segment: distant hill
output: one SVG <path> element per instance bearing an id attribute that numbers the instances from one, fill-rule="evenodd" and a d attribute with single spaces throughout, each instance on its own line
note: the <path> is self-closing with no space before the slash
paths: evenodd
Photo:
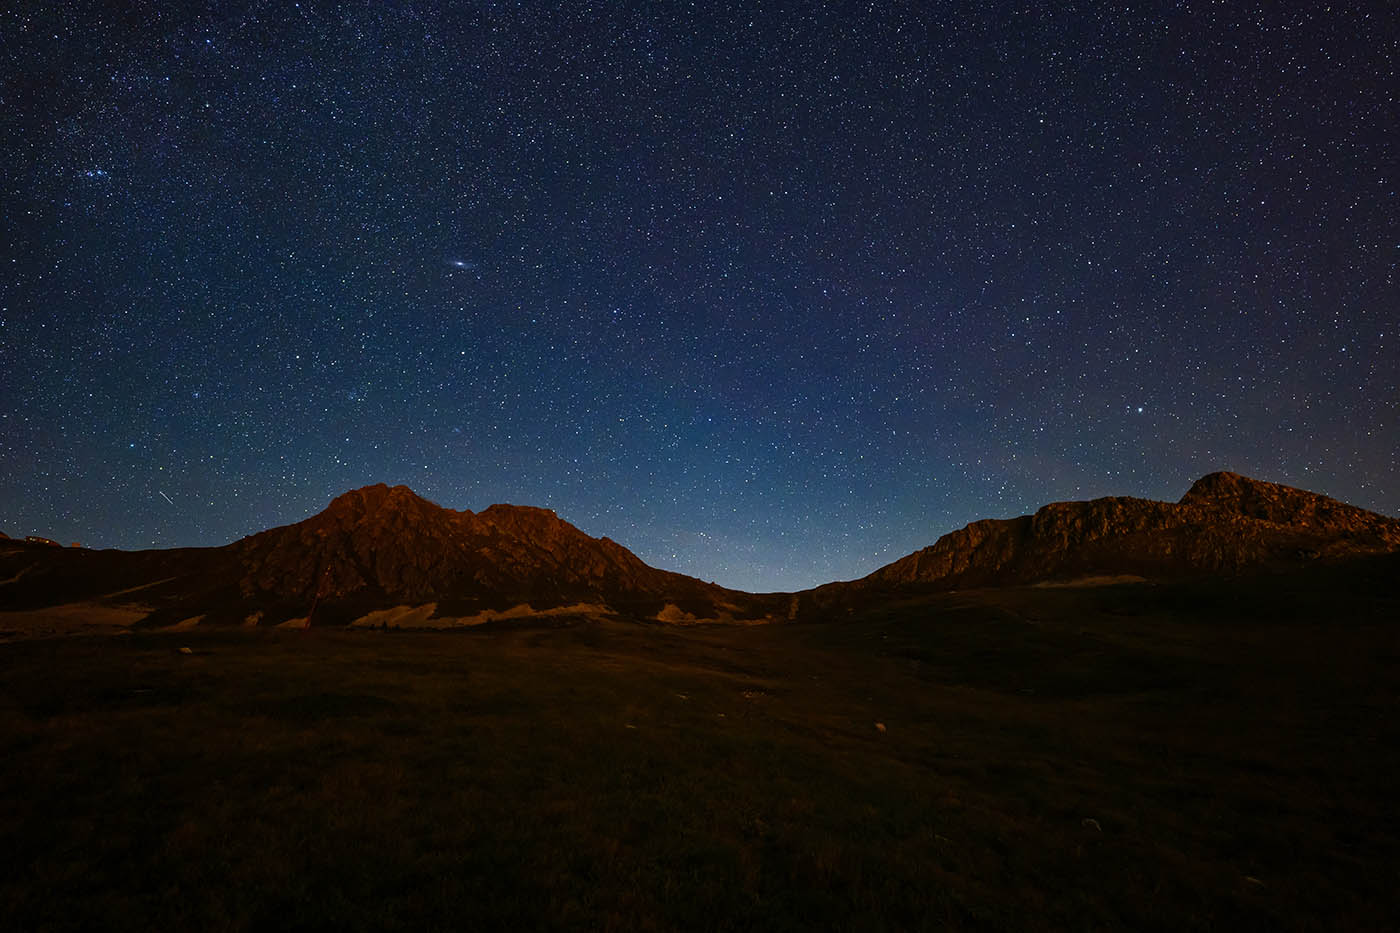
<path id="1" fill-rule="evenodd" d="M 1161 579 L 1276 571 L 1400 551 L 1400 521 L 1309 492 L 1225 472 L 1202 477 L 1178 503 L 1123 497 L 1049 504 L 1030 516 L 975 522 L 857 581 L 829 584 L 798 594 L 747 594 L 649 566 L 615 541 L 591 537 L 546 509 L 496 504 L 479 513 L 442 508 L 402 486 L 371 486 L 345 493 L 312 518 L 259 533 L 222 547 L 127 552 L 56 547 L 34 541 L 0 539 L 0 610 L 48 611 L 61 606 L 67 619 L 108 618 L 113 625 L 244 624 L 447 626 L 525 617 L 609 615 L 669 622 L 764 622 L 818 618 L 832 609 L 844 612 L 884 593 L 1122 580 Z"/>
<path id="2" fill-rule="evenodd" d="M 223 547 L 129 552 L 41 548 L 21 542 L 0 542 L 0 609 L 31 609 L 92 599 L 106 606 L 144 607 L 146 625 L 172 624 L 198 617 L 204 622 L 270 624 L 310 618 L 312 624 L 448 624 L 555 613 L 614 614 L 671 621 L 769 621 L 769 613 L 787 609 L 785 600 L 755 597 L 649 566 L 613 540 L 591 537 L 546 509 L 498 504 L 478 513 L 445 509 L 418 496 L 406 487 L 380 484 L 344 493 L 322 512 L 299 523 L 270 529 Z"/>
<path id="3" fill-rule="evenodd" d="M 1282 571 L 1309 564 L 1400 551 L 1400 520 L 1370 512 L 1318 494 L 1223 471 L 1200 478 L 1177 504 L 1122 496 L 1049 504 L 1033 514 L 1010 519 L 977 521 L 942 537 L 932 545 L 889 564 L 860 580 L 825 585 L 803 595 L 805 608 L 865 598 L 873 591 L 909 588 L 958 589 L 1120 578 L 1164 579 L 1258 571 Z"/>
<path id="4" fill-rule="evenodd" d="M 668 603 L 678 620 L 687 613 L 712 618 L 745 610 L 733 601 L 745 595 L 686 576 L 653 568 L 611 539 L 590 537 L 548 509 L 498 504 L 478 513 L 445 509 L 418 496 L 405 486 L 388 487 L 381 484 L 351 491 L 335 499 L 325 511 L 302 522 L 256 534 L 231 546 L 240 564 L 239 592 L 247 599 L 298 601 L 370 600 L 390 604 L 448 601 L 460 610 L 502 609 L 528 602 L 538 608 L 590 602 L 652 614 L 665 613 Z"/>

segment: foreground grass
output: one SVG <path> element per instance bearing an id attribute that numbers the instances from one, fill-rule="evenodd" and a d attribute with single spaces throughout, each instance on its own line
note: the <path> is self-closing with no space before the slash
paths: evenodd
<path id="1" fill-rule="evenodd" d="M 10 929 L 907 929 L 1385 929 L 1394 916 L 1400 861 L 1400 726 L 1393 593 L 1330 595 L 1257 589 L 1121 587 L 934 597 L 884 605 L 843 623 L 746 629 L 666 629 L 617 622 L 455 633 L 204 632 L 23 642 L 0 647 L 0 909 Z"/>

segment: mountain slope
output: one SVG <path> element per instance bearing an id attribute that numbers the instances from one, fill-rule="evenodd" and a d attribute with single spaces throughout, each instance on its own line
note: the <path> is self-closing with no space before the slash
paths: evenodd
<path id="1" fill-rule="evenodd" d="M 947 589 L 1071 580 L 1092 575 L 1131 575 L 1155 578 L 1261 570 L 1281 570 L 1319 560 L 1335 560 L 1400 550 L 1400 520 L 1373 513 L 1315 493 L 1223 472 L 1202 477 L 1177 503 L 1122 497 L 1049 504 L 1031 515 L 1004 520 L 981 520 L 944 536 L 934 544 L 883 567 L 861 580 L 817 588 L 816 592 L 831 597 L 876 589 L 920 586 Z"/>
<path id="2" fill-rule="evenodd" d="M 678 601 L 714 606 L 741 595 L 688 577 L 653 568 L 610 539 L 590 537 L 546 509 L 496 504 L 479 513 L 446 509 L 418 497 L 408 487 L 377 485 L 339 496 L 325 511 L 302 522 L 257 534 L 230 546 L 241 564 L 240 588 L 244 597 L 303 600 L 381 596 L 410 603 L 449 599 L 494 607 L 526 601 L 545 603 L 591 599 L 635 603 Z"/>
<path id="3" fill-rule="evenodd" d="M 347 492 L 322 512 L 299 523 L 270 529 L 220 548 L 130 552 L 51 548 L 6 541 L 0 556 L 0 609 L 30 609 L 83 600 L 148 609 L 149 624 L 168 624 L 199 616 L 208 621 L 271 623 L 309 617 L 316 624 L 343 624 L 392 607 L 432 605 L 419 618 L 474 618 L 508 609 L 524 615 L 569 607 L 671 621 L 713 620 L 738 621 L 763 620 L 783 606 L 771 598 L 755 597 L 651 567 L 612 540 L 592 538 L 546 509 L 498 504 L 478 513 L 441 508 L 401 486 L 378 485 Z"/>
<path id="4" fill-rule="evenodd" d="M 1128 497 L 1054 503 L 1021 518 L 977 521 L 857 581 L 829 584 L 794 596 L 745 594 L 651 567 L 610 539 L 591 537 L 546 509 L 497 504 L 479 513 L 441 508 L 404 487 L 372 486 L 345 493 L 318 515 L 216 548 L 129 552 L 60 548 L 24 541 L 0 540 L 0 610 L 31 610 L 79 603 L 133 615 L 151 626 L 187 622 L 273 623 L 310 619 L 310 624 L 399 624 L 410 610 L 416 625 L 545 613 L 608 614 L 666 621 L 771 621 L 818 618 L 829 609 L 850 610 L 882 593 L 1019 585 L 1127 575 L 1152 579 L 1275 571 L 1400 550 L 1400 522 L 1314 493 L 1222 472 L 1202 477 L 1176 504 Z"/>

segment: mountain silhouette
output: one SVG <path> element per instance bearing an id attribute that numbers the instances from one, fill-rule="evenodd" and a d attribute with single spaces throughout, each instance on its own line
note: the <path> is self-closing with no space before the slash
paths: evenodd
<path id="1" fill-rule="evenodd" d="M 1400 550 L 1400 521 L 1308 491 L 1219 471 L 1200 478 L 1176 504 L 1124 496 L 1048 504 L 1033 514 L 1010 519 L 977 521 L 938 539 L 935 543 L 880 568 L 860 580 L 817 587 L 807 602 L 846 601 L 867 596 L 871 591 L 914 587 L 952 589 L 1074 581 L 1097 577 L 1137 577 L 1155 579 L 1284 570 L 1321 561 L 1334 561 Z"/>
<path id="2" fill-rule="evenodd" d="M 1153 580 L 1282 570 L 1400 551 L 1400 521 L 1311 492 L 1223 472 L 1202 477 L 1176 504 L 1123 496 L 1046 505 L 1032 515 L 975 522 L 856 581 L 833 583 L 797 594 L 747 594 L 650 566 L 614 540 L 591 537 L 547 509 L 497 504 L 477 513 L 442 508 L 403 486 L 372 485 L 340 495 L 323 511 L 299 523 L 274 528 L 221 547 L 139 551 L 89 550 L 0 537 L 0 610 L 38 610 L 61 605 L 118 611 L 150 627 L 180 623 L 448 625 L 487 622 L 503 617 L 612 615 L 669 622 L 764 622 L 816 618 L 830 608 L 849 608 L 884 593 L 1131 579 Z"/>
<path id="3" fill-rule="evenodd" d="M 537 607 L 562 605 L 572 601 L 662 609 L 666 603 L 684 603 L 695 609 L 737 609 L 732 600 L 742 595 L 683 575 L 653 568 L 610 538 L 592 538 L 545 508 L 496 504 L 479 513 L 446 509 L 419 497 L 406 486 L 375 485 L 349 492 L 335 499 L 326 510 L 302 522 L 256 534 L 231 545 L 241 567 L 239 582 L 242 597 L 257 600 L 371 600 L 381 602 L 453 601 L 462 608 L 498 608 L 528 602 Z"/>
<path id="4" fill-rule="evenodd" d="M 127 552 L 42 548 L 17 541 L 0 547 L 0 599 L 0 608 L 28 609 L 83 600 L 149 606 L 148 625 L 167 624 L 198 616 L 204 621 L 275 623 L 304 618 L 311 624 L 345 624 L 392 607 L 434 605 L 416 618 L 489 620 L 494 614 L 533 615 L 575 607 L 577 614 L 608 613 L 667 621 L 766 621 L 780 603 L 649 566 L 625 548 L 607 538 L 593 538 L 544 508 L 496 504 L 479 513 L 442 508 L 402 486 L 377 485 L 352 490 L 336 498 L 325 510 L 301 522 L 264 531 L 219 548 Z"/>

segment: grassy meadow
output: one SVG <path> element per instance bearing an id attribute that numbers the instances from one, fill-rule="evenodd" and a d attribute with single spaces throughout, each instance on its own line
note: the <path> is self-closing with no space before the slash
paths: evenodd
<path id="1" fill-rule="evenodd" d="M 715 930 L 1382 930 L 1400 916 L 1400 592 L 1380 563 L 1367 573 L 1217 584 L 1028 589 L 901 598 L 828 622 L 749 628 L 695 627 L 571 619 L 443 632 L 209 630 L 18 641 L 0 646 L 0 914 L 13 930 L 415 930 L 498 929 Z"/>

